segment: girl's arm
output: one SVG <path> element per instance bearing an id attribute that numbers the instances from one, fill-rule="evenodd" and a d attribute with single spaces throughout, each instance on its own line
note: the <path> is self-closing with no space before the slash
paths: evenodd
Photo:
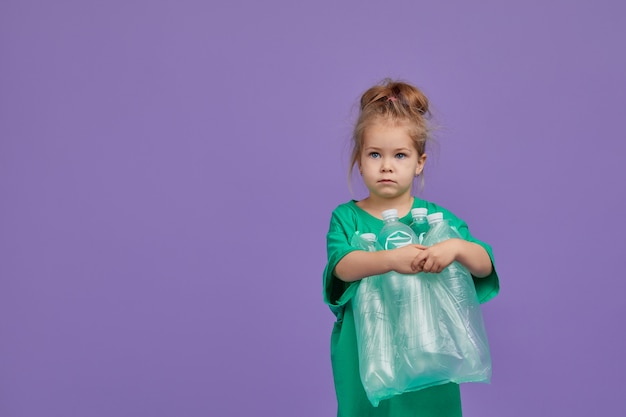
<path id="1" fill-rule="evenodd" d="M 481 246 L 475 243 L 463 240 L 464 239 L 456 239 L 458 244 L 461 246 L 455 259 L 469 270 L 472 275 L 478 278 L 484 278 L 491 274 L 492 270 L 492 262 L 486 250 Z"/>
<path id="2" fill-rule="evenodd" d="M 431 246 L 420 252 L 415 258 L 411 264 L 414 269 L 414 273 L 423 272 L 439 273 L 446 267 L 455 261 L 460 263 L 467 268 L 472 275 L 478 278 L 485 277 L 491 274 L 492 270 L 491 260 L 486 250 L 478 244 L 461 239 L 453 238 Z"/>
<path id="3" fill-rule="evenodd" d="M 354 251 L 349 253 L 340 260 L 335 267 L 334 274 L 343 281 L 348 282 L 356 281 L 369 276 L 377 275 L 393 271 L 405 274 L 412 274 L 416 272 L 412 269 L 412 262 L 420 252 L 427 248 L 421 245 L 409 245 L 402 248 L 374 252 L 358 251 Z"/>

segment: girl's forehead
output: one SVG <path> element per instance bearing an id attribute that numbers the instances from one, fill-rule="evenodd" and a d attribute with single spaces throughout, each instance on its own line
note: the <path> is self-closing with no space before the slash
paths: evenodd
<path id="1" fill-rule="evenodd" d="M 413 146 L 413 142 L 409 133 L 409 130 L 406 125 L 390 124 L 384 123 L 382 124 L 374 124 L 367 127 L 364 132 L 363 137 L 363 146 L 404 146 Z"/>
<path id="2" fill-rule="evenodd" d="M 410 119 L 400 118 L 396 118 L 381 116 L 375 116 L 368 121 L 366 125 L 368 126 L 393 127 L 397 127 L 401 126 L 407 128 L 408 128 L 414 124 Z"/>

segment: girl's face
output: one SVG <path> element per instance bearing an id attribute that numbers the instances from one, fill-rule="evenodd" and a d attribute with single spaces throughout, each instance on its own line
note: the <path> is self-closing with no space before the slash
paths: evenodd
<path id="1" fill-rule="evenodd" d="M 366 186 L 370 193 L 370 197 L 376 197 L 384 199 L 393 199 L 405 196 L 410 196 L 414 177 L 422 172 L 426 158 L 425 154 L 419 155 L 408 132 L 407 125 L 400 123 L 391 123 L 385 120 L 374 123 L 365 129 L 363 136 L 363 147 L 358 163 L 359 168 Z"/>

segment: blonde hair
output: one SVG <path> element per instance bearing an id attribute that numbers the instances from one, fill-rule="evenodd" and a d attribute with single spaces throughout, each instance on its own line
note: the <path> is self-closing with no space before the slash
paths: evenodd
<path id="1" fill-rule="evenodd" d="M 389 79 L 385 79 L 381 83 L 370 88 L 361 96 L 359 114 L 352 136 L 352 150 L 348 176 L 349 183 L 354 168 L 361 154 L 363 145 L 363 138 L 365 130 L 374 123 L 381 122 L 389 122 L 397 125 L 402 124 L 407 126 L 407 131 L 419 156 L 425 153 L 426 145 L 430 138 L 430 129 L 428 121 L 431 115 L 429 111 L 429 102 L 424 93 L 416 87 L 403 81 L 396 81 Z"/>

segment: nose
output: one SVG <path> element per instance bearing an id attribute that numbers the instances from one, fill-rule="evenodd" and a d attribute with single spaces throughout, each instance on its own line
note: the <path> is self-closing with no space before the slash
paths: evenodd
<path id="1" fill-rule="evenodd" d="M 391 161 L 387 158 L 383 158 L 381 166 L 381 172 L 392 172 L 392 165 Z"/>

